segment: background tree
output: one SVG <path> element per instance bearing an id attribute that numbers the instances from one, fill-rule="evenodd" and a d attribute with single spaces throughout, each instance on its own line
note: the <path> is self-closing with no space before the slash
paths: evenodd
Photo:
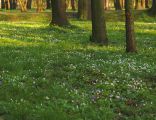
<path id="1" fill-rule="evenodd" d="M 43 0 L 36 0 L 36 4 L 37 8 L 36 11 L 38 12 L 42 12 L 43 10 Z"/>
<path id="2" fill-rule="evenodd" d="M 13 6 L 12 4 L 13 9 L 16 9 L 17 5 L 17 0 L 13 0 Z"/>
<path id="3" fill-rule="evenodd" d="M 104 0 L 104 9 L 106 10 L 110 9 L 109 6 L 109 0 Z"/>
<path id="4" fill-rule="evenodd" d="M 106 28 L 105 18 L 104 11 L 104 0 L 91 0 L 91 4 L 92 18 L 92 32 L 91 41 L 93 41 L 93 42 L 102 44 L 107 45 L 108 43 L 107 33 Z"/>
<path id="5" fill-rule="evenodd" d="M 32 5 L 32 0 L 28 0 L 27 3 L 27 9 L 31 9 Z"/>
<path id="6" fill-rule="evenodd" d="M 65 0 L 51 0 L 52 8 L 52 19 L 51 24 L 62 26 L 63 25 L 68 25 L 69 23 L 66 16 Z"/>
<path id="7" fill-rule="evenodd" d="M 133 8 L 133 0 L 125 0 L 125 10 L 126 24 L 126 52 L 136 52 L 137 51 L 136 48 L 135 38 L 134 31 L 134 23 Z"/>
<path id="8" fill-rule="evenodd" d="M 149 0 L 145 0 L 145 8 L 149 8 Z"/>
<path id="9" fill-rule="evenodd" d="M 5 0 L 1 0 L 1 8 L 4 9 L 5 9 Z"/>
<path id="10" fill-rule="evenodd" d="M 27 10 L 27 0 L 18 0 L 20 6 L 21 12 L 26 12 Z"/>
<path id="11" fill-rule="evenodd" d="M 71 0 L 70 3 L 71 1 L 71 6 L 73 11 L 77 10 L 76 9 L 75 4 L 75 0 Z"/>
<path id="12" fill-rule="evenodd" d="M 156 0 L 152 0 L 152 6 L 149 11 L 150 11 L 150 14 L 156 16 Z"/>
<path id="13" fill-rule="evenodd" d="M 135 0 L 135 9 L 139 9 L 137 10 L 145 8 L 145 0 Z"/>
<path id="14" fill-rule="evenodd" d="M 114 4 L 116 5 L 114 5 L 116 10 L 122 10 L 122 0 L 114 0 Z"/>
<path id="15" fill-rule="evenodd" d="M 46 9 L 51 9 L 51 0 L 46 0 Z"/>
<path id="16" fill-rule="evenodd" d="M 81 19 L 87 20 L 91 19 L 91 0 L 79 0 L 78 3 L 78 18 Z"/>

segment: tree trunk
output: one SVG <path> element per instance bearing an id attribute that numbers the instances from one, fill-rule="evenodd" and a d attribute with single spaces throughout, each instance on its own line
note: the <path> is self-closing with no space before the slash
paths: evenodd
<path id="1" fill-rule="evenodd" d="M 16 9 L 16 7 L 17 3 L 16 2 L 18 1 L 14 0 L 10 0 L 9 2 L 11 11 L 12 9 Z"/>
<path id="2" fill-rule="evenodd" d="M 75 5 L 75 0 L 71 0 L 71 6 L 73 11 L 75 11 L 76 10 Z"/>
<path id="3" fill-rule="evenodd" d="M 107 10 L 109 9 L 109 0 L 104 0 L 104 9 Z"/>
<path id="4" fill-rule="evenodd" d="M 126 22 L 125 20 L 126 24 L 126 52 L 136 52 L 137 51 L 136 48 L 135 38 L 134 33 L 135 35 L 134 30 L 134 22 L 133 7 L 133 0 L 125 0 L 125 12 Z"/>
<path id="5" fill-rule="evenodd" d="M 149 0 L 145 0 L 145 8 L 149 8 Z"/>
<path id="6" fill-rule="evenodd" d="M 5 6 L 8 11 L 10 8 L 10 0 L 5 0 Z"/>
<path id="7" fill-rule="evenodd" d="M 26 12 L 27 10 L 27 0 L 19 0 L 19 4 L 21 9 L 21 12 Z"/>
<path id="8" fill-rule="evenodd" d="M 117 10 L 122 10 L 122 1 L 120 0 L 114 0 L 115 8 Z"/>
<path id="9" fill-rule="evenodd" d="M 51 1 L 50 0 L 46 0 L 46 9 L 51 9 Z"/>
<path id="10" fill-rule="evenodd" d="M 43 0 L 36 0 L 36 3 L 37 7 L 36 12 L 42 12 L 43 10 Z"/>
<path id="11" fill-rule="evenodd" d="M 150 14 L 154 16 L 156 16 L 156 0 L 152 0 L 152 7 L 150 9 Z"/>
<path id="12" fill-rule="evenodd" d="M 65 0 L 51 0 L 52 8 L 52 19 L 51 24 L 56 25 L 63 26 L 64 25 L 68 25 L 69 23 L 66 16 L 66 15 Z"/>
<path id="13" fill-rule="evenodd" d="M 17 5 L 17 0 L 13 0 L 13 7 L 12 5 L 13 9 L 16 9 Z"/>
<path id="14" fill-rule="evenodd" d="M 32 4 L 32 0 L 28 0 L 27 3 L 27 9 L 31 9 Z"/>
<path id="15" fill-rule="evenodd" d="M 92 18 L 92 34 L 91 41 L 93 42 L 102 44 L 107 45 L 108 43 L 107 33 L 106 28 L 105 18 L 104 11 L 104 0 L 91 0 L 91 4 Z"/>
<path id="16" fill-rule="evenodd" d="M 141 0 L 141 7 L 144 8 L 145 8 L 145 0 Z"/>
<path id="17" fill-rule="evenodd" d="M 1 0 L 1 8 L 4 9 L 5 9 L 5 0 Z"/>
<path id="18" fill-rule="evenodd" d="M 138 9 L 142 9 L 141 2 L 141 0 L 135 0 L 135 9 L 140 10 Z"/>
<path id="19" fill-rule="evenodd" d="M 78 3 L 78 18 L 81 19 L 86 20 L 90 20 L 91 18 L 91 0 L 79 0 Z"/>

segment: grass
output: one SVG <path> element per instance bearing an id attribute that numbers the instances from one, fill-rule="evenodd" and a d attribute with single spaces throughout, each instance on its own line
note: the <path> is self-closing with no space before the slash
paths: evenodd
<path id="1" fill-rule="evenodd" d="M 0 116 L 7 120 L 112 120 L 156 120 L 156 70 L 156 25 L 154 19 L 151 17 L 149 21 L 140 18 L 135 24 L 138 53 L 136 54 L 125 54 L 125 34 L 124 23 L 116 21 L 112 22 L 107 22 L 108 35 L 110 43 L 108 47 L 100 46 L 93 44 L 89 42 L 89 37 L 91 33 L 91 23 L 87 21 L 70 20 L 72 26 L 63 27 L 49 26 L 49 22 L 47 20 L 38 22 L 30 21 L 19 21 L 21 22 L 3 21 L 0 22 Z"/>
<path id="2" fill-rule="evenodd" d="M 50 10 L 46 10 L 40 13 L 35 12 L 34 8 L 33 10 L 26 12 L 24 12 L 21 14 L 20 10 L 14 10 L 8 11 L 10 10 L 4 10 L 0 11 L 0 21 L 12 21 L 14 22 L 27 21 L 44 22 L 42 21 L 47 22 L 49 22 L 51 19 L 51 12 Z M 116 11 L 114 13 L 114 10 L 107 10 L 106 12 L 105 10 L 106 16 L 107 21 L 112 22 L 116 21 L 117 23 L 117 21 L 124 22 L 125 20 L 124 10 L 120 11 L 122 10 Z M 148 10 L 137 10 L 133 13 L 135 13 L 135 20 L 141 22 L 143 22 L 141 21 L 151 23 L 155 22 L 155 17 L 151 17 L 146 14 L 148 14 Z M 67 16 L 70 18 L 76 18 L 77 15 L 75 10 L 74 12 L 69 10 L 68 10 L 67 12 Z"/>

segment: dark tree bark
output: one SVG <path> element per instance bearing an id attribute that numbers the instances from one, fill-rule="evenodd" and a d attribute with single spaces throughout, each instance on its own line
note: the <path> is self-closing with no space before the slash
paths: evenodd
<path id="1" fill-rule="evenodd" d="M 86 20 L 90 20 L 91 18 L 91 0 L 79 0 L 78 3 L 78 18 L 81 19 Z"/>
<path id="2" fill-rule="evenodd" d="M 97 43 L 104 44 L 102 45 L 107 45 L 108 43 L 107 33 L 106 28 L 105 18 L 104 11 L 104 0 L 91 0 L 91 4 L 92 18 L 92 32 L 91 41 Z"/>
<path id="3" fill-rule="evenodd" d="M 133 0 L 125 0 L 125 12 L 126 22 L 125 20 L 126 24 L 126 52 L 134 52 L 138 51 L 136 49 L 135 37 L 134 33 L 135 35 L 134 30 L 134 22 L 133 7 Z"/>
<path id="4" fill-rule="evenodd" d="M 5 7 L 8 11 L 10 8 L 10 2 L 9 1 L 5 1 Z"/>
<path id="5" fill-rule="evenodd" d="M 51 1 L 50 0 L 46 0 L 46 9 L 51 9 Z"/>
<path id="6" fill-rule="evenodd" d="M 32 4 L 32 0 L 28 0 L 27 3 L 27 9 L 31 9 Z"/>
<path id="7" fill-rule="evenodd" d="M 13 0 L 9 0 L 10 6 L 10 10 L 14 9 L 13 8 Z"/>
<path id="8" fill-rule="evenodd" d="M 145 0 L 145 8 L 149 8 L 149 0 Z"/>
<path id="9" fill-rule="evenodd" d="M 135 0 L 135 9 L 140 10 L 138 9 L 142 9 L 141 1 L 143 0 Z"/>
<path id="10" fill-rule="evenodd" d="M 152 0 L 152 6 L 149 11 L 151 15 L 156 16 L 156 0 Z"/>
<path id="11" fill-rule="evenodd" d="M 5 0 L 1 0 L 1 8 L 4 9 L 5 9 Z"/>
<path id="12" fill-rule="evenodd" d="M 65 0 L 51 0 L 52 8 L 52 19 L 51 24 L 56 25 L 62 26 L 66 25 L 70 24 L 69 23 L 66 16 L 66 15 Z"/>
<path id="13" fill-rule="evenodd" d="M 122 10 L 122 1 L 120 0 L 114 0 L 114 5 L 116 10 Z"/>
<path id="14" fill-rule="evenodd" d="M 17 0 L 13 0 L 13 7 L 12 5 L 13 9 L 16 9 L 17 5 Z"/>
<path id="15" fill-rule="evenodd" d="M 71 0 L 71 6 L 73 11 L 75 11 L 76 10 L 75 5 L 75 0 Z"/>

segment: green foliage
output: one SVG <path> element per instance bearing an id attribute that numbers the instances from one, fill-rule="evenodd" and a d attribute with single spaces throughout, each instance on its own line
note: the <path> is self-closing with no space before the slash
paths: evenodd
<path id="1" fill-rule="evenodd" d="M 155 78 L 156 80 L 156 51 L 156 40 L 155 42 L 156 34 L 156 24 L 150 23 L 136 22 L 136 34 L 138 46 L 138 54 L 126 54 L 124 46 L 125 36 L 124 22 L 108 22 L 107 26 L 110 43 L 108 47 L 97 46 L 89 42 L 89 37 L 91 33 L 91 23 L 87 21 L 82 21 L 70 20 L 72 26 L 64 27 L 63 28 L 55 26 L 49 27 L 47 22 L 0 22 L 0 30 L 1 34 L 0 43 L 0 79 L 2 82 L 0 85 L 0 115 L 2 114 L 7 120 L 109 120 L 113 119 L 140 120 L 155 119 L 156 115 Z"/>

